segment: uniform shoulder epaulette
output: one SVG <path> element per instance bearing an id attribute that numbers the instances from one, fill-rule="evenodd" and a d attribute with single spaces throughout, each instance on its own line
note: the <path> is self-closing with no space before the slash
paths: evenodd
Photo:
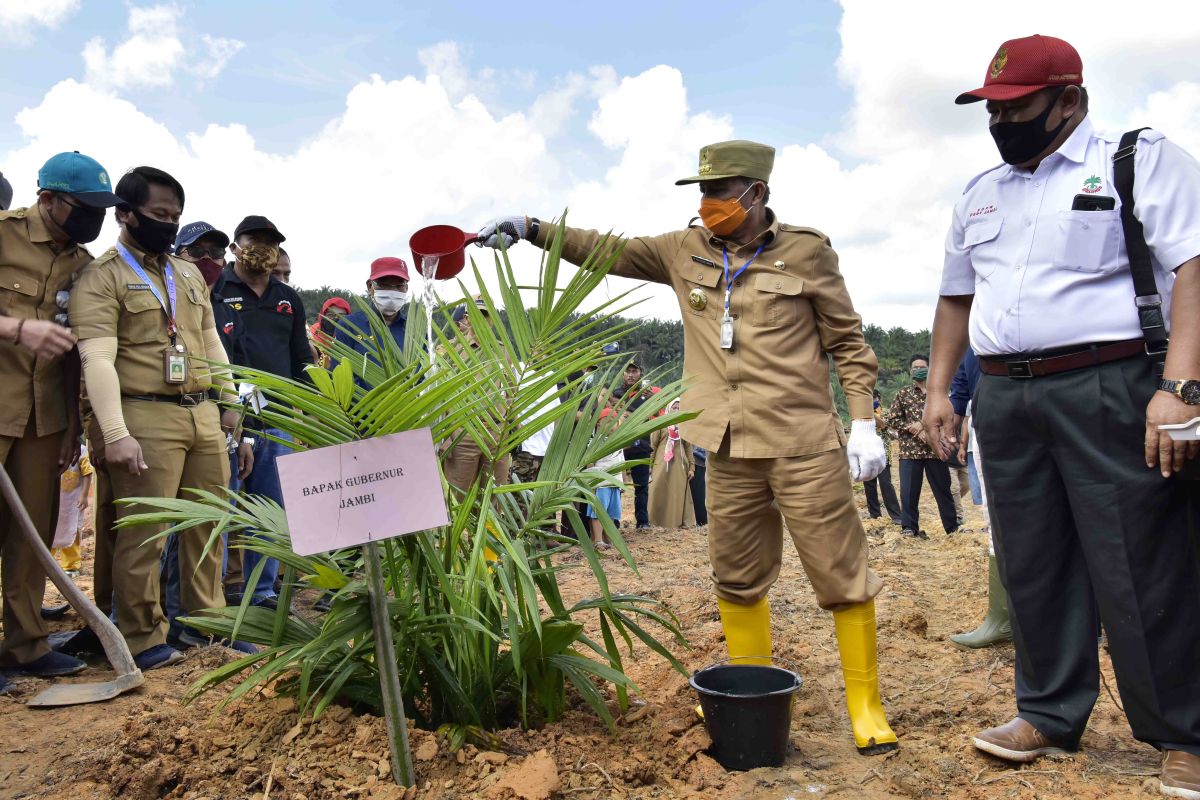
<path id="1" fill-rule="evenodd" d="M 971 190 L 981 179 L 997 170 L 1008 165 L 1001 163 L 979 173 L 969 180 L 964 188 L 962 193 L 965 194 Z"/>
<path id="2" fill-rule="evenodd" d="M 4 210 L 0 210 L 0 220 L 13 219 L 23 219 L 26 217 L 28 208 L 15 208 L 14 209 Z"/>
<path id="3" fill-rule="evenodd" d="M 813 235 L 827 242 L 829 241 L 829 237 L 821 231 L 811 227 L 801 226 L 783 223 L 780 223 L 779 228 L 781 231 Z"/>

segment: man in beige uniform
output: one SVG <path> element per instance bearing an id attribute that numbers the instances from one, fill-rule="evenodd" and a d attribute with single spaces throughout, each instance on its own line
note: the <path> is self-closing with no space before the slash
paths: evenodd
<path id="1" fill-rule="evenodd" d="M 731 658 L 771 655 L 768 592 L 779 573 L 784 519 L 821 607 L 833 610 L 856 745 L 866 755 L 895 749 L 897 743 L 878 700 L 874 603 L 882 584 L 866 565 L 867 545 L 846 472 L 848 458 L 855 480 L 873 478 L 885 465 L 884 445 L 875 433 L 871 399 L 878 363 L 865 341 L 828 239 L 816 230 L 781 223 L 766 206 L 774 149 L 754 142 L 736 141 L 709 145 L 700 151 L 699 174 L 676 183 L 700 183 L 702 224 L 658 236 L 621 240 L 583 229 L 566 228 L 561 252 L 568 261 L 582 265 L 597 247 L 609 254 L 623 244 L 612 274 L 669 285 L 679 297 L 685 331 L 685 408 L 704 412 L 683 426 L 683 438 L 709 450 L 710 557 L 723 627 Z M 544 249 L 552 246 L 558 229 L 527 217 L 508 217 L 492 221 L 480 231 L 480 243 L 497 248 L 525 237 Z M 832 400 L 826 354 L 833 355 L 854 423 L 848 446 Z"/>
<path id="2" fill-rule="evenodd" d="M 48 160 L 38 173 L 38 196 L 35 206 L 0 212 L 0 458 L 44 543 L 50 543 L 55 529 L 60 472 L 79 457 L 79 371 L 72 332 L 56 319 L 76 273 L 92 259 L 83 245 L 99 236 L 106 208 L 116 204 L 106 172 L 96 161 L 78 153 L 61 153 Z M 50 651 L 47 626 L 40 613 L 46 579 L 43 569 L 21 534 L 13 511 L 0 498 L 0 581 L 3 585 L 4 641 L 0 656 L 4 668 L 43 677 L 71 674 L 86 668 L 83 661 Z M 0 675 L 0 692 L 8 682 Z"/>
<path id="3" fill-rule="evenodd" d="M 227 362 L 215 328 L 205 280 L 196 266 L 165 254 L 175 238 L 184 202 L 184 190 L 172 176 L 151 167 L 137 167 L 118 182 L 120 236 L 117 245 L 85 268 L 71 297 L 70 319 L 77 334 L 90 401 L 103 437 L 106 462 L 114 498 L 187 496 L 187 489 L 219 490 L 228 484 L 229 466 L 220 411 L 206 391 L 215 378 L 229 399 L 235 398 L 226 372 L 211 375 L 208 367 L 189 356 Z M 137 526 L 116 532 L 113 556 L 113 578 L 117 623 L 142 670 L 177 662 L 182 654 L 166 644 L 167 624 L 159 599 L 161 539 L 146 541 L 164 526 Z M 212 527 L 200 526 L 179 533 L 183 607 L 190 613 L 223 606 L 220 546 L 203 553 Z M 140 511 L 138 507 L 118 506 L 118 519 Z M 236 425 L 237 413 L 227 412 L 226 425 Z"/>

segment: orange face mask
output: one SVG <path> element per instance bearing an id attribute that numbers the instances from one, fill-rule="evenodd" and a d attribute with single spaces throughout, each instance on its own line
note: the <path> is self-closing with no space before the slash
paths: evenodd
<path id="1" fill-rule="evenodd" d="M 738 198 L 718 199 L 703 197 L 699 209 L 699 215 L 706 228 L 718 236 L 727 236 L 737 229 L 746 219 L 748 210 L 741 205 L 740 201 L 742 197 L 754 187 L 752 183 Z"/>

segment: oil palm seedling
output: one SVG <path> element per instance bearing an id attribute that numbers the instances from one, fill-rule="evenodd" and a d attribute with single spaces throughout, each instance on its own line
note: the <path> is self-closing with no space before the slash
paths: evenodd
<path id="1" fill-rule="evenodd" d="M 536 287 L 520 285 L 505 252 L 497 253 L 491 290 L 482 287 L 478 302 L 466 302 L 464 331 L 450 323 L 447 305 L 434 312 L 435 348 L 424 347 L 428 305 L 411 304 L 406 347 L 398 348 L 376 313 L 362 354 L 337 341 L 322 345 L 337 365 L 329 372 L 313 367 L 306 383 L 235 367 L 235 379 L 256 386 L 270 402 L 255 413 L 266 427 L 286 432 L 294 449 L 320 448 L 428 426 L 445 454 L 469 438 L 488 464 L 504 463 L 530 435 L 553 425 L 548 449 L 535 481 L 509 484 L 486 467 L 462 489 L 443 481 L 450 524 L 381 543 L 387 602 L 405 706 L 420 726 L 445 729 L 457 744 L 509 725 L 533 726 L 558 719 L 568 707 L 568 686 L 610 726 L 614 720 L 604 688 L 608 685 L 622 708 L 635 688 L 623 668 L 637 641 L 682 671 L 671 648 L 686 646 L 672 611 L 650 597 L 612 590 L 603 559 L 586 532 L 580 504 L 595 507 L 616 554 L 636 572 L 636 565 L 619 529 L 596 499 L 597 487 L 621 483 L 622 475 L 593 467 L 601 458 L 690 415 L 662 413 L 679 386 L 668 386 L 636 408 L 619 408 L 621 424 L 598 426 L 601 410 L 593 391 L 621 367 L 600 348 L 637 323 L 612 321 L 633 305 L 626 295 L 587 306 L 620 252 L 606 239 L 581 270 L 560 274 L 560 251 L 551 248 L 542 258 Z M 356 549 L 302 556 L 291 551 L 286 512 L 270 500 L 224 491 L 207 491 L 182 499 L 136 499 L 138 513 L 123 520 L 126 525 L 156 523 L 164 536 L 200 524 L 213 524 L 209 547 L 219 547 L 223 533 L 236 545 L 281 562 L 284 587 L 276 610 L 250 605 L 199 611 L 185 622 L 215 637 L 247 640 L 263 648 L 204 675 L 192 695 L 230 684 L 225 704 L 265 688 L 295 696 L 303 708 L 316 715 L 335 699 L 377 711 L 382 702 L 362 560 Z M 334 593 L 329 613 L 318 616 L 297 611 L 291 600 L 305 589 Z M 591 590 L 584 599 L 568 603 L 559 585 L 566 569 L 585 570 Z M 489 283 L 473 264 L 478 286 Z"/>

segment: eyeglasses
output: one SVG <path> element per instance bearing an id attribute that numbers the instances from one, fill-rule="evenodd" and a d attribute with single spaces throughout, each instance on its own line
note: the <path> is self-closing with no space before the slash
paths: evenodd
<path id="1" fill-rule="evenodd" d="M 190 245 L 183 248 L 190 255 L 197 258 L 209 257 L 214 260 L 219 260 L 224 256 L 225 248 L 213 245 L 208 247 L 197 245 Z"/>

